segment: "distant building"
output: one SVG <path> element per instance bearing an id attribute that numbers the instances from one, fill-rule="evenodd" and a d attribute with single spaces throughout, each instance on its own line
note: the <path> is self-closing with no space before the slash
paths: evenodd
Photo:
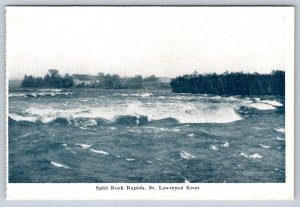
<path id="1" fill-rule="evenodd" d="M 158 81 L 158 82 L 165 83 L 170 83 L 171 79 L 166 77 L 160 77 Z"/>
<path id="2" fill-rule="evenodd" d="M 73 74 L 72 77 L 74 81 L 75 86 L 82 85 L 86 86 L 90 86 L 95 84 L 99 82 L 97 78 L 97 76 L 90 75 L 86 74 Z"/>

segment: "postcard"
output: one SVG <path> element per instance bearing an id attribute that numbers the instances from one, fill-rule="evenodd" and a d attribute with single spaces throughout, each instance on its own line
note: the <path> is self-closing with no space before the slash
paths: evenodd
<path id="1" fill-rule="evenodd" d="M 284 200 L 293 199 L 294 193 L 294 6 L 268 7 L 257 7 L 143 6 L 6 6 L 6 20 L 7 138 L 7 187 L 7 200 L 138 200 Z"/>

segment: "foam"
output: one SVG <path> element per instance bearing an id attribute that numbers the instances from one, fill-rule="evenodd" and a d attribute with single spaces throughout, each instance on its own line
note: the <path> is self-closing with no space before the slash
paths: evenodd
<path id="1" fill-rule="evenodd" d="M 126 158 L 126 161 L 134 161 L 136 159 L 130 158 Z"/>
<path id="2" fill-rule="evenodd" d="M 263 156 L 257 153 L 251 154 L 253 155 L 249 155 L 246 153 L 241 153 L 240 156 L 242 156 L 246 158 L 255 159 L 261 159 Z"/>
<path id="3" fill-rule="evenodd" d="M 272 110 L 277 109 L 273 106 L 268 104 L 262 103 L 253 103 L 249 105 L 250 107 L 255 108 L 259 110 Z"/>
<path id="4" fill-rule="evenodd" d="M 51 161 L 51 164 L 56 167 L 61 168 L 69 169 L 71 168 L 67 166 L 57 162 Z"/>
<path id="5" fill-rule="evenodd" d="M 221 146 L 225 147 L 229 147 L 229 143 L 227 142 L 226 142 Z"/>
<path id="6" fill-rule="evenodd" d="M 283 104 L 275 100 L 264 100 L 260 102 L 264 103 L 274 106 L 280 106 L 278 107 L 283 106 Z"/>
<path id="7" fill-rule="evenodd" d="M 271 146 L 260 144 L 260 146 L 266 149 L 272 148 L 271 147 Z"/>
<path id="8" fill-rule="evenodd" d="M 91 147 L 91 145 L 79 143 L 76 143 L 76 146 L 80 146 L 85 149 L 87 149 Z"/>
<path id="9" fill-rule="evenodd" d="M 191 133 L 187 135 L 190 139 L 191 138 L 194 137 L 194 133 Z"/>
<path id="10" fill-rule="evenodd" d="M 127 96 L 142 97 L 148 97 L 153 96 L 153 94 L 149 92 L 144 92 L 146 93 L 130 93 L 126 94 L 128 93 L 124 94 L 120 94 L 116 93 L 114 95 L 118 96 L 118 95 L 127 97 Z"/>
<path id="11" fill-rule="evenodd" d="M 9 95 L 7 96 L 12 97 L 26 97 L 26 94 L 20 93 L 9 93 Z"/>
<path id="12" fill-rule="evenodd" d="M 191 154 L 185 151 L 182 151 L 180 154 L 181 158 L 186 159 L 193 159 L 196 157 Z"/>
<path id="13" fill-rule="evenodd" d="M 53 97 L 59 95 L 71 95 L 74 93 L 70 92 L 62 92 L 62 90 L 60 89 L 40 89 L 33 92 L 11 92 L 9 93 L 9 97 L 30 97 L 34 98 L 41 97 Z"/>
<path id="14" fill-rule="evenodd" d="M 286 138 L 276 137 L 276 140 L 284 141 L 285 139 Z"/>
<path id="15" fill-rule="evenodd" d="M 259 159 L 263 157 L 263 156 L 257 153 L 253 153 L 255 154 L 249 156 L 249 158 L 255 159 Z"/>
<path id="16" fill-rule="evenodd" d="M 184 179 L 184 183 L 190 183 L 185 177 Z"/>
<path id="17" fill-rule="evenodd" d="M 211 148 L 212 150 L 217 151 L 218 149 L 218 147 L 216 145 L 212 145 Z"/>
<path id="18" fill-rule="evenodd" d="M 275 131 L 282 133 L 285 133 L 285 128 L 275 128 Z"/>
<path id="19" fill-rule="evenodd" d="M 100 150 L 90 149 L 91 152 L 102 154 L 107 155 L 109 155 L 109 153 L 105 151 Z"/>
<path id="20" fill-rule="evenodd" d="M 27 116 L 22 116 L 14 113 L 10 113 L 9 116 L 10 118 L 14 120 L 19 122 L 20 121 L 35 122 L 38 120 L 38 117 L 31 116 L 25 117 Z"/>
<path id="21" fill-rule="evenodd" d="M 246 157 L 246 158 L 250 156 L 246 153 L 241 153 L 240 156 Z"/>

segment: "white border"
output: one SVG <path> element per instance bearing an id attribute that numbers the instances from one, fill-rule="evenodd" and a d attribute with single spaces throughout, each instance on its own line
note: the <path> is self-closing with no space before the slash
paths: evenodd
<path id="1" fill-rule="evenodd" d="M 190 200 L 289 200 L 294 199 L 294 17 L 295 8 L 291 7 L 280 7 L 285 15 L 287 23 L 287 34 L 285 39 L 286 43 L 285 66 L 286 83 L 285 108 L 286 158 L 286 183 L 259 183 L 255 184 L 239 183 L 218 183 L 176 184 L 125 184 L 120 183 L 114 184 L 110 183 L 88 184 L 20 184 L 8 183 L 8 122 L 6 125 L 6 192 L 8 200 L 100 200 Z M 130 190 L 106 190 L 102 191 L 96 190 L 96 186 L 105 186 L 109 188 L 112 186 L 122 186 L 126 189 L 127 186 L 137 187 L 142 186 L 147 189 L 134 191 Z M 173 186 L 186 188 L 188 186 L 200 187 L 200 190 L 158 190 L 159 186 L 171 187 Z M 8 120 L 8 71 L 6 71 L 6 120 Z M 149 186 L 153 186 L 157 190 L 148 190 Z"/>

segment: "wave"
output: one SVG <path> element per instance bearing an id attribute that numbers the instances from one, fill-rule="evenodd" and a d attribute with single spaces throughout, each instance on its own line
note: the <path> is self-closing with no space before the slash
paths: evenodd
<path id="1" fill-rule="evenodd" d="M 90 151 L 96 153 L 100 154 L 109 155 L 109 153 L 105 151 L 100 150 L 90 149 Z"/>
<path id="2" fill-rule="evenodd" d="M 271 147 L 271 146 L 260 144 L 260 146 L 266 149 L 272 148 Z"/>
<path id="3" fill-rule="evenodd" d="M 249 156 L 249 158 L 255 159 L 259 159 L 263 157 L 263 156 L 257 153 L 253 153 L 255 154 Z"/>
<path id="4" fill-rule="evenodd" d="M 249 108 L 254 108 L 260 110 L 274 110 L 277 108 L 275 107 L 279 107 L 283 106 L 283 104 L 275 100 L 262 100 L 259 98 L 255 98 L 252 100 L 249 98 L 245 99 L 247 100 L 242 100 L 240 104 L 241 104 L 241 106 Z M 255 101 L 255 102 L 253 101 L 254 99 Z"/>
<path id="5" fill-rule="evenodd" d="M 225 147 L 229 147 L 229 143 L 227 142 L 226 142 L 221 146 Z"/>
<path id="6" fill-rule="evenodd" d="M 15 93 L 9 93 L 9 95 L 7 96 L 12 97 L 26 97 L 26 94 L 21 93 L 17 93 L 13 92 Z"/>
<path id="7" fill-rule="evenodd" d="M 275 131 L 282 133 L 285 133 L 285 128 L 275 128 Z"/>
<path id="8" fill-rule="evenodd" d="M 185 177 L 184 179 L 184 183 L 190 183 L 190 181 L 188 181 Z"/>
<path id="9" fill-rule="evenodd" d="M 249 106 L 253 108 L 255 108 L 259 110 L 272 110 L 277 109 L 273 106 L 268 104 L 262 103 L 251 103 Z"/>
<path id="10" fill-rule="evenodd" d="M 61 168 L 69 169 L 71 168 L 67 166 L 57 162 L 51 161 L 51 164 L 56 167 Z"/>
<path id="11" fill-rule="evenodd" d="M 217 151 L 218 149 L 218 147 L 216 145 L 212 145 L 211 148 L 212 150 Z"/>
<path id="12" fill-rule="evenodd" d="M 276 137 L 276 140 L 284 141 L 285 139 L 286 138 Z"/>
<path id="13" fill-rule="evenodd" d="M 60 125 L 69 125 L 79 127 L 86 128 L 99 125 L 103 125 L 109 123 L 108 121 L 100 118 L 93 119 L 77 117 L 76 118 L 68 117 L 58 117 L 52 116 L 54 117 L 47 116 L 27 115 L 21 115 L 13 113 L 9 113 L 9 120 L 17 123 L 21 123 L 25 122 L 30 123 L 38 123 Z"/>
<path id="14" fill-rule="evenodd" d="M 70 124 L 86 128 L 107 123 L 112 123 L 128 125 L 138 125 L 151 124 L 156 125 L 187 123 L 230 123 L 244 119 L 246 115 L 251 109 L 266 110 L 273 110 L 282 104 L 274 100 L 263 100 L 250 98 L 232 97 L 223 97 L 217 96 L 201 98 L 200 101 L 189 102 L 185 96 L 179 97 L 177 96 L 165 96 L 166 100 L 157 99 L 152 93 L 145 93 L 137 93 L 139 96 L 150 97 L 146 102 L 134 100 L 123 99 L 109 99 L 91 104 L 89 101 L 83 103 L 81 100 L 74 100 L 74 103 L 63 105 L 61 108 L 56 105 L 42 105 L 28 108 L 18 113 L 10 113 L 10 117 L 16 121 L 40 122 L 45 123 Z M 50 93 L 65 93 L 62 91 L 53 91 Z M 189 96 L 188 98 L 198 99 L 198 96 Z M 39 93 L 48 93 L 45 91 L 39 91 Z M 137 94 L 129 94 L 128 95 L 134 96 Z M 217 102 L 213 100 L 220 100 Z"/>
<path id="15" fill-rule="evenodd" d="M 31 98 L 44 97 L 52 97 L 60 95 L 73 95 L 73 93 L 71 92 L 64 92 L 60 89 L 39 89 L 39 90 L 32 92 L 11 92 L 9 93 L 9 97 L 27 97 Z"/>
<path id="16" fill-rule="evenodd" d="M 80 146 L 85 149 L 87 149 L 91 147 L 91 145 L 87 144 L 76 143 L 76 146 Z"/>
<path id="17" fill-rule="evenodd" d="M 195 157 L 195 156 L 185 151 L 182 151 L 180 154 L 181 158 L 186 159 L 194 159 Z"/>
<path id="18" fill-rule="evenodd" d="M 139 97 L 148 97 L 153 96 L 153 94 L 148 92 L 144 92 L 146 93 L 121 93 L 123 94 L 116 93 L 113 95 L 118 96 L 122 96 L 126 97 L 130 96 Z"/>
<path id="19" fill-rule="evenodd" d="M 118 124 L 132 124 L 141 125 L 146 124 L 151 121 L 160 121 L 170 123 L 172 118 L 175 122 L 186 123 L 228 123 L 244 119 L 236 111 L 237 107 L 227 104 L 212 104 L 212 105 L 205 103 L 165 103 L 155 102 L 153 105 L 139 102 L 132 102 L 125 104 L 113 104 L 97 107 L 93 107 L 84 105 L 80 105 L 76 108 L 60 108 L 43 106 L 37 107 L 31 107 L 18 114 L 11 113 L 10 117 L 17 121 L 28 121 L 35 122 L 40 121 L 44 123 L 48 123 L 56 120 L 59 123 L 66 124 L 65 118 L 69 122 L 74 120 L 74 125 L 76 121 L 80 121 L 79 125 L 85 127 L 94 126 L 98 124 L 99 119 L 105 122 L 114 122 Z M 88 119 L 82 124 L 84 118 Z M 61 121 L 57 119 L 61 117 Z"/>
<path id="20" fill-rule="evenodd" d="M 39 117 L 29 116 L 24 116 L 13 113 L 11 114 L 9 114 L 9 118 L 17 122 L 25 121 L 28 122 L 37 122 L 38 118 Z"/>
<path id="21" fill-rule="evenodd" d="M 280 106 L 278 107 L 283 106 L 283 104 L 275 100 L 264 100 L 260 102 L 264 103 L 274 106 Z"/>
<path id="22" fill-rule="evenodd" d="M 136 159 L 132 158 L 126 158 L 126 161 L 134 161 Z"/>
<path id="23" fill-rule="evenodd" d="M 246 158 L 255 159 L 261 159 L 263 156 L 258 153 L 255 153 L 251 155 L 249 155 L 246 153 L 241 153 L 240 156 L 242 156 Z"/>
<path id="24" fill-rule="evenodd" d="M 136 125 L 134 124 L 138 125 L 147 124 L 148 122 L 148 117 L 146 116 L 139 116 L 141 117 L 126 115 L 124 116 L 118 116 L 114 117 L 114 121 L 116 124 L 131 125 Z"/>

